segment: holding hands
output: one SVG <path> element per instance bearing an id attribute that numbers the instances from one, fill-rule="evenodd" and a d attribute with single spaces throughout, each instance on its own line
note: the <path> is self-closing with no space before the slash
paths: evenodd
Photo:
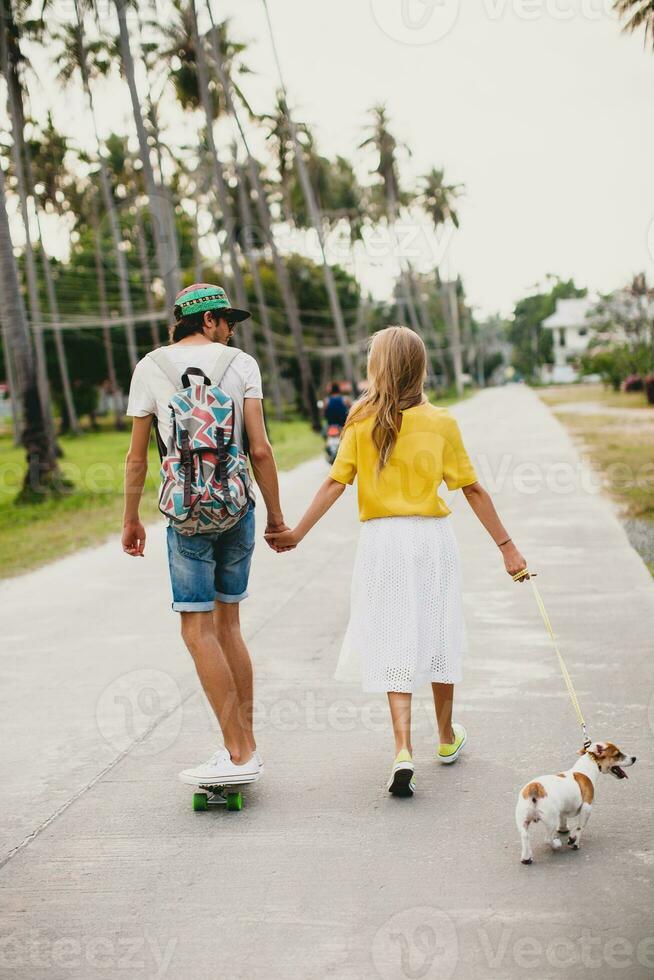
<path id="1" fill-rule="evenodd" d="M 301 539 L 296 530 L 287 527 L 283 529 L 271 529 L 267 528 L 264 536 L 269 545 L 278 553 L 293 550 L 299 543 Z"/>

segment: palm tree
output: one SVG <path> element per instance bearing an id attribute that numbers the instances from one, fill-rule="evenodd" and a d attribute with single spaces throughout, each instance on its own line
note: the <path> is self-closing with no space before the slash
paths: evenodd
<path id="1" fill-rule="evenodd" d="M 249 180 L 264 238 L 269 248 L 286 315 L 293 339 L 300 376 L 303 404 L 314 428 L 319 432 L 321 425 L 312 373 L 304 342 L 304 329 L 288 271 L 275 242 L 270 211 L 258 164 L 253 155 L 234 98 L 235 88 L 232 77 L 227 73 L 211 9 L 210 0 L 205 0 L 211 21 L 211 37 L 214 65 L 218 75 L 228 111 L 237 126 L 246 156 Z"/>
<path id="2" fill-rule="evenodd" d="M 455 203 L 463 191 L 463 184 L 446 184 L 444 170 L 434 167 L 421 178 L 423 184 L 417 200 L 430 218 L 436 232 L 448 223 L 459 229 L 459 218 Z M 437 270 L 436 275 L 438 289 L 442 289 L 441 298 L 444 319 L 450 333 L 450 347 L 457 392 L 461 393 L 463 389 L 462 374 L 463 370 L 459 324 L 458 292 L 456 283 L 441 284 Z"/>
<path id="3" fill-rule="evenodd" d="M 356 391 L 357 381 L 342 310 L 333 271 L 326 258 L 324 231 L 302 146 L 298 136 L 298 131 L 288 107 L 288 97 L 280 62 L 267 0 L 262 0 L 267 22 L 271 44 L 283 98 L 283 106 L 287 119 L 293 145 L 294 159 L 309 215 L 320 246 L 324 279 L 337 338 L 341 352 L 345 373 L 352 386 L 352 390 Z"/>
<path id="4" fill-rule="evenodd" d="M 625 20 L 623 30 L 628 33 L 633 33 L 642 28 L 645 36 L 644 41 L 646 45 L 650 43 L 654 50 L 654 3 L 650 0 L 615 0 L 613 8 L 619 16 Z"/>
<path id="5" fill-rule="evenodd" d="M 236 183 L 242 226 L 241 239 L 252 277 L 263 334 L 268 364 L 269 383 L 272 389 L 272 399 L 277 419 L 282 419 L 284 415 L 279 372 L 275 348 L 274 336 L 255 249 L 254 225 L 250 203 L 250 192 L 245 174 L 237 161 L 236 149 L 234 149 L 234 161 L 236 173 Z"/>
<path id="6" fill-rule="evenodd" d="M 93 234 L 95 266 L 102 331 L 102 336 L 107 368 L 107 376 L 114 404 L 115 416 L 115 427 L 118 432 L 125 429 L 125 421 L 120 396 L 120 389 L 118 384 L 113 350 L 105 273 L 104 260 L 98 212 L 98 202 L 96 188 L 92 187 L 90 192 L 89 213 L 89 219 Z"/>
<path id="7" fill-rule="evenodd" d="M 14 15 L 11 0 L 0 0 L 0 73 L 4 76 L 7 87 L 7 105 L 13 133 L 11 156 L 17 187 L 25 238 L 24 252 L 29 308 L 36 355 L 36 373 L 43 414 L 49 437 L 54 440 L 54 421 L 52 417 L 50 391 L 42 326 L 42 316 L 34 251 L 31 237 L 27 182 L 24 161 L 24 138 L 25 124 L 20 73 L 21 54 L 19 46 L 19 27 Z M 24 12 L 26 6 L 24 2 L 18 14 Z"/>
<path id="8" fill-rule="evenodd" d="M 424 331 L 418 316 L 413 296 L 411 270 L 400 253 L 396 230 L 400 206 L 407 199 L 400 188 L 397 155 L 400 145 L 390 130 L 387 111 L 385 105 L 376 105 L 371 110 L 372 122 L 370 135 L 360 144 L 360 148 L 373 147 L 379 156 L 375 172 L 379 177 L 384 192 L 386 217 L 393 245 L 397 253 L 400 272 L 399 280 L 398 303 L 401 312 L 406 311 L 413 330 L 422 336 Z M 428 361 L 430 373 L 434 373 L 428 350 Z"/>
<path id="9" fill-rule="evenodd" d="M 51 324 L 67 420 L 67 429 L 78 434 L 80 429 L 71 386 L 55 285 L 50 260 L 44 245 L 40 213 L 39 201 L 33 189 L 41 179 L 41 173 L 35 171 L 32 158 L 32 144 L 26 141 L 24 145 L 26 178 L 34 199 L 36 220 L 39 239 L 39 249 L 45 282 L 49 308 L 52 320 Z M 58 191 L 57 170 L 57 158 L 60 168 L 63 164 L 63 157 L 59 156 L 62 145 L 62 138 L 55 130 L 50 117 L 44 140 L 40 144 L 39 162 L 46 167 L 46 195 L 56 196 Z M 49 153 L 52 146 L 53 153 Z"/>
<path id="10" fill-rule="evenodd" d="M 10 232 L 6 203 L 4 171 L 0 165 L 0 280 L 3 298 L 3 324 L 12 354 L 15 374 L 15 388 L 12 392 L 12 400 L 21 404 L 23 429 L 21 440 L 26 452 L 27 462 L 27 471 L 19 499 L 43 499 L 44 492 L 60 489 L 61 476 L 58 468 L 55 444 L 46 424 L 47 407 L 43 406 L 40 396 L 35 365 Z"/>
<path id="11" fill-rule="evenodd" d="M 136 366 L 138 355 L 134 325 L 134 317 L 129 285 L 128 271 L 115 201 L 109 177 L 107 164 L 99 135 L 91 81 L 92 74 L 106 72 L 108 67 L 104 43 L 97 41 L 88 41 L 85 34 L 81 0 L 73 0 L 75 15 L 75 23 L 64 27 L 53 35 L 62 45 L 62 50 L 55 55 L 55 61 L 59 68 L 58 78 L 65 84 L 70 82 L 76 73 L 80 75 L 92 122 L 99 168 L 100 183 L 105 211 L 108 218 L 118 276 L 122 315 L 125 326 L 129 361 L 132 371 Z"/>
<path id="12" fill-rule="evenodd" d="M 248 304 L 235 231 L 235 218 L 226 183 L 221 162 L 218 155 L 213 132 L 214 116 L 214 104 L 209 86 L 209 77 L 204 39 L 199 33 L 195 0 L 188 0 L 191 19 L 192 39 L 194 47 L 199 99 L 205 115 L 207 144 L 215 189 L 222 218 L 222 225 L 226 232 L 226 242 L 230 258 L 231 271 L 238 305 L 243 308 Z M 256 353 L 253 328 L 251 322 L 245 321 L 243 327 L 246 348 L 251 355 Z"/>
<path id="13" fill-rule="evenodd" d="M 127 7 L 131 5 L 127 0 L 114 0 L 118 17 L 122 68 L 129 88 L 133 114 L 139 144 L 144 180 L 152 218 L 158 269 L 164 285 L 168 310 L 172 309 L 176 295 L 180 287 L 180 264 L 175 241 L 171 233 L 167 196 L 165 190 L 157 184 L 150 156 L 150 149 L 136 84 L 134 63 L 126 17 Z"/>
<path id="14" fill-rule="evenodd" d="M 105 141 L 107 152 L 107 163 L 115 185 L 124 187 L 128 197 L 133 199 L 134 204 L 131 213 L 140 266 L 142 290 L 144 294 L 148 313 L 153 347 L 158 347 L 160 343 L 159 326 L 160 315 L 157 311 L 152 286 L 152 280 L 143 211 L 138 199 L 144 192 L 142 174 L 135 165 L 135 159 L 130 155 L 127 138 L 112 133 Z"/>
<path id="15" fill-rule="evenodd" d="M 263 113 L 259 118 L 266 123 L 268 131 L 266 138 L 272 145 L 275 159 L 275 165 L 279 180 L 278 184 L 280 193 L 279 203 L 282 217 L 290 226 L 295 222 L 294 208 L 296 204 L 294 191 L 297 183 L 297 176 L 294 161 L 294 143 L 283 92 L 277 90 L 274 108 L 270 113 Z M 302 122 L 294 121 L 294 127 L 301 141 L 310 139 L 307 128 Z"/>

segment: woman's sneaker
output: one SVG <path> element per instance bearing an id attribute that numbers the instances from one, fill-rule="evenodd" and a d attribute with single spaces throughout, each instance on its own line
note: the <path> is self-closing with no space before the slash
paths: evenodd
<path id="1" fill-rule="evenodd" d="M 198 786 L 225 785 L 233 785 L 255 781 L 261 775 L 261 767 L 256 752 L 246 763 L 238 765 L 233 762 L 226 748 L 221 748 L 205 763 L 195 768 L 182 771 L 179 775 L 179 779 L 185 783 Z"/>
<path id="2" fill-rule="evenodd" d="M 414 773 L 414 766 L 411 755 L 408 750 L 401 750 L 398 754 L 395 760 L 390 780 L 387 785 L 387 789 L 391 794 L 402 797 L 407 797 L 412 796 L 415 790 Z"/>
<path id="3" fill-rule="evenodd" d="M 467 740 L 467 735 L 466 730 L 463 725 L 454 723 L 452 727 L 455 736 L 455 740 L 452 744 L 448 743 L 440 743 L 438 753 L 438 758 L 441 763 L 446 764 L 452 764 L 456 762 Z"/>

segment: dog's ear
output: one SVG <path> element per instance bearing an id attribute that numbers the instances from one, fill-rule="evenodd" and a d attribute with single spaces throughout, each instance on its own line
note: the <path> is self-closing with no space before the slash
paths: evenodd
<path id="1" fill-rule="evenodd" d="M 586 751 L 601 759 L 606 753 L 607 747 L 606 743 L 600 742 L 596 742 L 590 744 L 587 749 L 583 750 Z"/>

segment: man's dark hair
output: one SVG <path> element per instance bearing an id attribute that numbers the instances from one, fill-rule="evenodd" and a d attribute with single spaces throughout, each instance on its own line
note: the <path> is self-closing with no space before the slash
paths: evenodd
<path id="1" fill-rule="evenodd" d="M 331 386 L 331 395 L 340 395 L 341 393 L 340 385 L 336 382 L 334 382 Z"/>
<path id="2" fill-rule="evenodd" d="M 184 338 L 197 333 L 203 333 L 204 327 L 204 316 L 206 312 L 211 312 L 216 320 L 224 319 L 231 325 L 232 322 L 223 309 L 217 309 L 182 315 L 181 306 L 177 305 L 174 308 L 175 324 L 169 328 L 169 338 L 171 343 L 175 343 Z"/>

